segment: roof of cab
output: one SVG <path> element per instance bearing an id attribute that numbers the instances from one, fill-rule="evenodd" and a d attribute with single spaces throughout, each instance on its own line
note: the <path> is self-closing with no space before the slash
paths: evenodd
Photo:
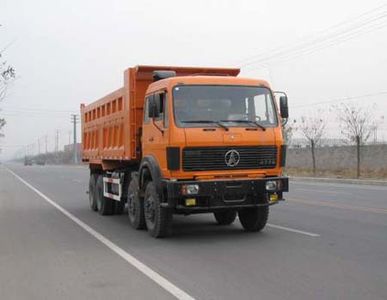
<path id="1" fill-rule="evenodd" d="M 248 86 L 259 86 L 264 87 L 271 88 L 269 83 L 265 80 L 249 78 L 238 77 L 226 76 L 177 76 L 175 77 L 171 77 L 157 81 L 152 83 L 148 90 L 148 93 L 156 91 L 156 90 L 168 87 L 172 87 L 176 85 L 225 85 Z"/>

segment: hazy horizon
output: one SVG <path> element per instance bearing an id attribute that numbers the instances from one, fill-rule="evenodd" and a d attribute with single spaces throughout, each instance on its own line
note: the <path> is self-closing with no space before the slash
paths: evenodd
<path id="1" fill-rule="evenodd" d="M 18 78 L 12 85 L 5 100 L 0 104 L 0 117 L 6 118 L 7 124 L 3 131 L 5 137 L 0 139 L 0 159 L 10 158 L 25 145 L 35 144 L 35 153 L 40 138 L 41 152 L 45 152 L 45 136 L 47 136 L 49 152 L 53 150 L 56 133 L 59 129 L 60 147 L 72 140 L 70 114 L 79 112 L 80 102 L 89 103 L 120 87 L 123 81 L 123 70 L 130 66 L 142 64 L 151 65 L 218 66 L 241 67 L 241 76 L 267 79 L 275 90 L 283 90 L 288 92 L 291 120 L 325 108 L 324 116 L 328 117 L 327 135 L 336 138 L 338 134 L 338 124 L 333 111 L 328 110 L 329 106 L 347 97 L 359 105 L 370 105 L 374 107 L 380 139 L 387 140 L 387 125 L 381 117 L 387 112 L 387 37 L 387 1 L 371 1 L 355 3 L 351 1 L 299 1 L 295 2 L 279 1 L 262 1 L 258 2 L 242 1 L 143 1 L 139 2 L 119 1 L 19 1 L 1 0 L 0 49 L 6 48 L 4 57 L 16 70 Z"/>

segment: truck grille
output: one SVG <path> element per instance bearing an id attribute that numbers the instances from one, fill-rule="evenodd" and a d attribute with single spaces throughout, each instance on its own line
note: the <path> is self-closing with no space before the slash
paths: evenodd
<path id="1" fill-rule="evenodd" d="M 183 171 L 226 170 L 257 169 L 266 169 L 275 168 L 277 161 L 277 146 L 244 146 L 242 147 L 189 147 L 183 149 Z"/>

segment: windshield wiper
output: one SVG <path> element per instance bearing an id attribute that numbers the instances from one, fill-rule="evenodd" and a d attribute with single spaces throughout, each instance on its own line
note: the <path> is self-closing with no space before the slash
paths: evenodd
<path id="1" fill-rule="evenodd" d="M 266 129 L 266 127 L 262 125 L 255 121 L 247 120 L 221 120 L 221 122 L 227 122 L 244 123 L 253 124 L 257 127 L 263 130 L 264 132 Z"/>
<path id="2" fill-rule="evenodd" d="M 220 122 L 224 122 L 222 121 L 205 120 L 188 120 L 186 121 L 179 121 L 182 123 L 204 123 L 215 124 L 224 129 L 227 131 L 229 130 L 229 128 Z"/>

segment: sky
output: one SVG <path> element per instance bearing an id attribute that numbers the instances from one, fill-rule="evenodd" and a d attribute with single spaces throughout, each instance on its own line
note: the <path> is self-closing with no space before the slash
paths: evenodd
<path id="1" fill-rule="evenodd" d="M 0 140 L 2 151 L 0 159 L 11 158 L 16 152 L 25 154 L 26 145 L 30 145 L 28 151 L 38 152 L 38 139 L 43 153 L 45 146 L 46 135 L 48 151 L 52 151 L 55 144 L 55 137 L 58 132 L 61 147 L 72 140 L 70 114 L 79 112 L 80 103 L 89 103 L 122 86 L 124 69 L 140 64 L 241 67 L 241 76 L 267 79 L 275 90 L 287 91 L 288 96 L 291 119 L 318 112 L 328 119 L 327 136 L 339 137 L 338 122 L 331 105 L 343 101 L 372 107 L 380 139 L 387 139 L 387 125 L 383 118 L 387 111 L 387 1 L 374 0 L 362 1 L 287 1 L 281 0 L 253 1 L 242 0 L 234 1 L 197 0 L 193 1 L 132 1 L 128 0 L 92 1 L 71 0 L 61 1 L 38 0 L 32 1 L 10 0 L 0 0 L 0 49 L 4 49 L 4 58 L 16 69 L 17 79 L 10 88 L 6 98 L 0 105 L 0 115 L 6 118 L 7 124 L 3 131 L 5 137 Z"/>

